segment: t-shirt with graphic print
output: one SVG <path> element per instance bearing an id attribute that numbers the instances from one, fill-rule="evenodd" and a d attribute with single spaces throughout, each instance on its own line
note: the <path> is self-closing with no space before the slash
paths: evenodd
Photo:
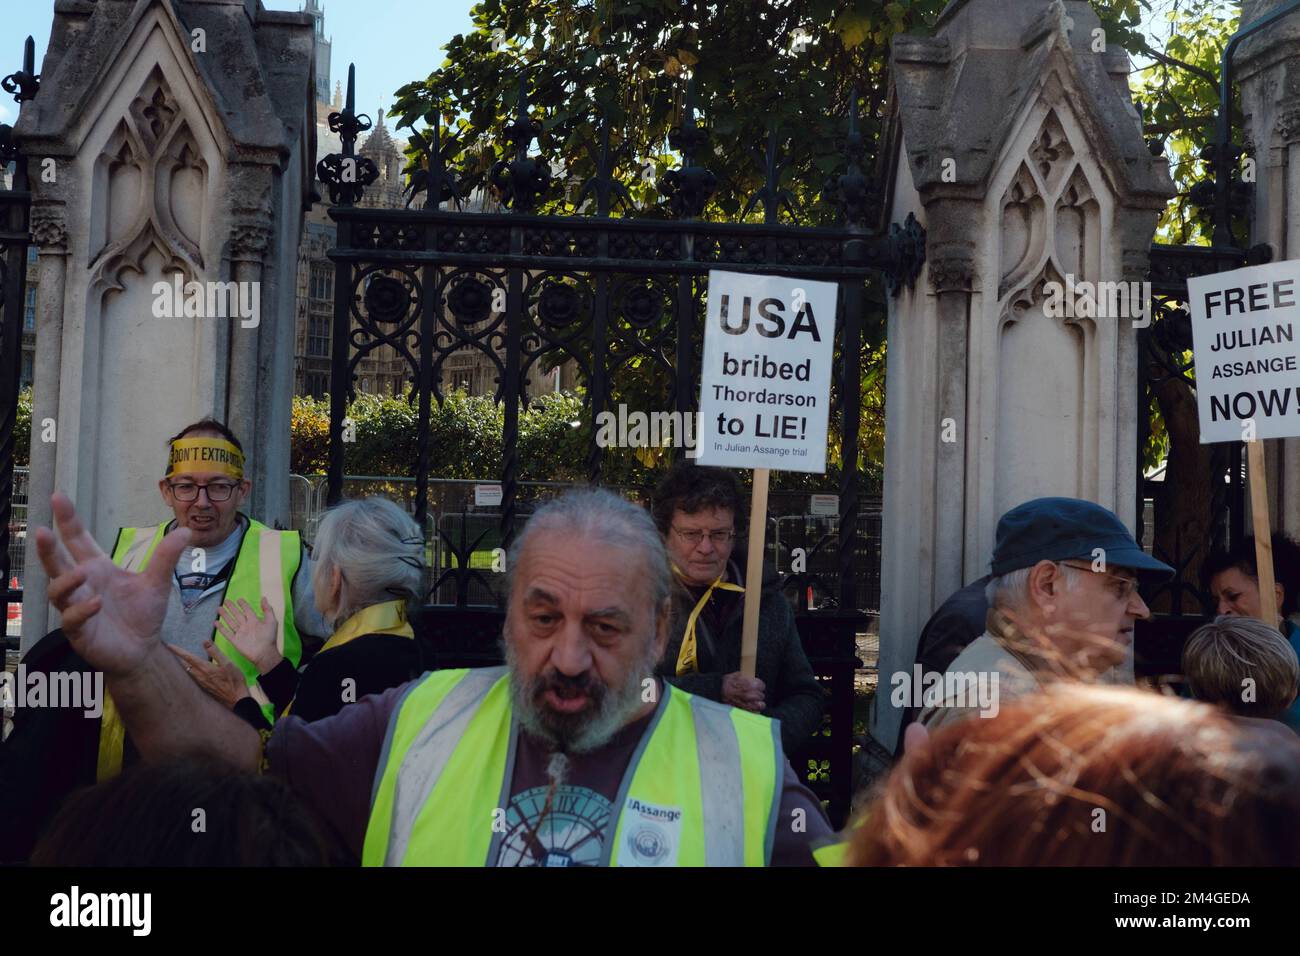
<path id="1" fill-rule="evenodd" d="M 242 542 L 243 531 L 247 523 L 242 515 L 237 517 L 236 527 L 221 543 L 203 548 L 187 548 L 183 550 L 176 566 L 175 574 L 183 602 L 188 607 L 192 607 L 207 591 L 223 582 Z"/>
<path id="2" fill-rule="evenodd" d="M 600 863 L 616 817 L 614 803 L 631 758 L 654 712 L 622 728 L 602 747 L 588 753 L 571 755 L 563 784 L 556 787 L 549 809 L 545 806 L 550 783 L 547 768 L 552 756 L 545 744 L 520 730 L 508 802 L 494 862 L 498 866 L 596 866 Z M 360 699 L 332 717 L 309 723 L 290 715 L 277 721 L 267 751 L 271 771 L 283 777 L 336 831 L 354 857 L 359 861 L 369 818 L 373 784 L 389 720 L 409 684 Z M 817 799 L 800 781 L 786 760 L 772 858 L 772 866 L 813 866 L 812 847 L 833 833 Z M 677 851 L 671 836 L 672 821 L 662 819 L 662 808 L 629 806 L 628 812 L 639 814 L 655 826 L 623 829 L 630 841 L 638 832 L 662 837 L 621 848 L 620 861 L 671 867 Z"/>

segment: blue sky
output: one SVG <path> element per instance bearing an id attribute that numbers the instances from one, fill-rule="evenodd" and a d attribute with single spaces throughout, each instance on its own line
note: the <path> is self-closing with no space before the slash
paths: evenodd
<path id="1" fill-rule="evenodd" d="M 390 108 L 395 90 L 413 79 L 423 79 L 444 61 L 443 47 L 454 35 L 471 30 L 470 10 L 474 0 L 323 0 L 326 37 L 332 37 L 331 80 L 345 81 L 349 61 L 357 64 L 357 109 L 374 117 L 379 107 Z M 44 55 L 53 17 L 54 0 L 0 0 L 0 13 L 4 24 L 0 39 L 0 76 L 21 67 L 22 42 L 29 33 L 35 39 L 37 70 Z M 0 121 L 13 123 L 18 108 L 11 97 L 0 92 Z M 297 11 L 304 7 L 303 0 L 263 0 L 263 5 L 270 10 Z"/>

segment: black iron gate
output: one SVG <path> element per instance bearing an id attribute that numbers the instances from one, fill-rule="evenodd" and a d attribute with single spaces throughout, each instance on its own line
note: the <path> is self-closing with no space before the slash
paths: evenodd
<path id="1" fill-rule="evenodd" d="M 798 615 L 812 661 L 832 686 L 830 739 L 816 738 L 807 755 L 821 773 L 830 769 L 833 816 L 841 820 L 848 807 L 853 711 L 854 636 L 867 622 L 854 608 L 859 489 L 860 347 L 868 282 L 883 274 L 890 291 L 915 280 L 924 259 L 924 234 L 913 217 L 884 236 L 867 231 L 870 185 L 861 165 L 865 143 L 857 122 L 856 94 L 847 120 L 846 171 L 834 179 L 843 224 L 831 229 L 781 223 L 776 130 L 767 149 L 765 186 L 750 204 L 763 203 L 764 223 L 719 223 L 700 220 L 716 180 L 700 162 L 708 134 L 695 123 L 692 90 L 687 86 L 682 121 L 669 140 L 683 161 L 661 184 L 668 218 L 638 218 L 615 175 L 607 127 L 599 136 L 594 175 L 578 193 L 592 198 L 590 216 L 536 215 L 535 210 L 550 184 L 549 163 L 529 150 L 541 126 L 529 116 L 525 82 L 521 81 L 517 118 L 503 131 L 514 157 L 497 164 L 490 177 L 505 208 L 501 213 L 440 210 L 444 200 L 461 206 L 457 178 L 445 168 L 439 127 L 425 144 L 424 208 L 415 210 L 366 209 L 357 204 L 379 172 L 369 159 L 355 155 L 356 137 L 371 124 L 355 113 L 351 67 L 345 109 L 329 116 L 330 128 L 340 133 L 342 152 L 322 159 L 317 172 L 330 194 L 330 215 L 337 224 L 332 367 L 329 502 L 339 501 L 343 491 L 345 415 L 359 361 L 380 346 L 392 346 L 410 371 L 418 423 L 412 451 L 416 518 L 427 527 L 431 446 L 428 428 L 433 401 L 442 402 L 443 365 L 454 352 L 474 351 L 498 373 L 494 399 L 504 407 L 504 442 L 499 522 L 473 536 L 426 528 L 455 559 L 432 584 L 455 578 L 458 607 L 429 609 L 424 621 L 446 643 L 456 634 L 494 635 L 495 610 L 465 608 L 468 578 L 485 576 L 469 559 L 485 540 L 508 549 L 524 515 L 519 495 L 518 425 L 525 378 L 549 359 L 572 359 L 586 384 L 585 413 L 591 421 L 610 407 L 611 384 L 620 367 L 632 358 L 653 363 L 665 379 L 673 413 L 696 411 L 706 276 L 711 268 L 838 282 L 837 367 L 832 410 L 842 451 L 837 549 L 839 611 Z M 604 454 L 593 430 L 585 465 L 589 481 L 601 483 Z M 458 644 L 453 661 L 481 663 L 486 651 Z"/>
<path id="2" fill-rule="evenodd" d="M 0 123 L 0 584 L 6 591 L 6 605 L 23 600 L 21 590 L 9 589 L 11 563 L 10 554 L 13 507 L 15 432 L 22 361 L 21 350 L 25 303 L 27 252 L 30 241 L 30 210 L 31 200 L 26 159 L 15 144 L 12 126 Z M 0 86 L 20 104 L 35 97 L 39 86 L 39 77 L 35 74 L 34 41 L 30 35 L 25 42 L 22 69 L 1 79 Z M 5 646 L 11 644 L 6 634 Z"/>

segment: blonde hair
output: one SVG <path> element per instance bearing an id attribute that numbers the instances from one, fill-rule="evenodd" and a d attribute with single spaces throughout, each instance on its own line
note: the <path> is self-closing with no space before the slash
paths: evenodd
<path id="1" fill-rule="evenodd" d="M 1292 704 L 1300 687 L 1300 660 L 1287 639 L 1275 628 L 1255 619 L 1224 615 L 1198 629 L 1187 639 L 1182 656 L 1183 672 L 1192 695 L 1199 700 L 1223 704 L 1238 715 L 1261 718 L 1277 718 Z"/>

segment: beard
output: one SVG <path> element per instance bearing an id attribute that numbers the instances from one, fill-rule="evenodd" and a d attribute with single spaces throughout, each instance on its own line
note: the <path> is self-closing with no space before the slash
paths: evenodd
<path id="1" fill-rule="evenodd" d="M 527 680 L 520 672 L 512 641 L 506 637 L 505 648 L 514 711 L 523 729 L 546 743 L 556 752 L 578 754 L 595 750 L 607 743 L 632 717 L 643 703 L 641 695 L 643 679 L 653 676 L 657 658 L 652 634 L 639 666 L 630 667 L 621 686 L 609 687 L 591 671 L 575 676 L 565 675 L 551 668 Z M 548 690 L 563 698 L 584 694 L 588 699 L 588 705 L 574 714 L 555 713 L 544 701 Z"/>

